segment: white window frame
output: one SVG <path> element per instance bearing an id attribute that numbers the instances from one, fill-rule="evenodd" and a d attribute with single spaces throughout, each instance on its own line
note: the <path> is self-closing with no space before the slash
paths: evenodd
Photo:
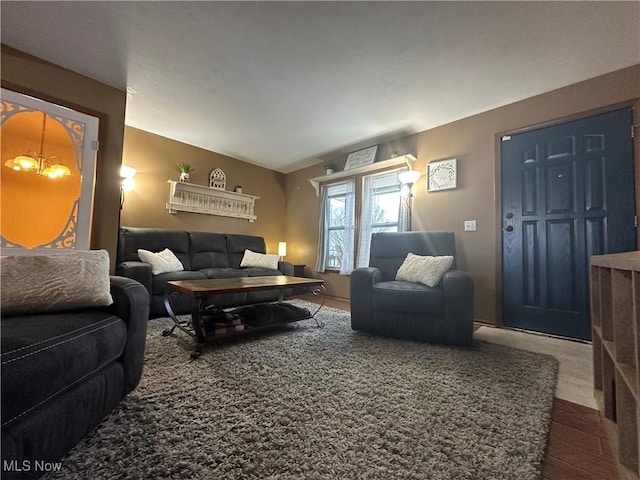
<path id="1" fill-rule="evenodd" d="M 338 265 L 334 266 L 330 265 L 331 254 L 331 241 L 330 241 L 332 232 L 336 232 L 343 231 L 343 240 L 347 230 L 346 220 L 347 216 L 345 211 L 341 225 L 332 225 L 331 210 L 332 212 L 331 205 L 332 200 L 343 199 L 345 206 L 345 210 L 347 207 L 347 193 L 345 188 L 345 191 L 340 193 L 332 194 L 328 191 L 326 210 L 328 217 L 326 225 L 325 257 L 327 264 L 327 270 L 341 270 L 342 262 Z M 346 185 L 342 182 L 338 184 L 329 185 L 326 187 L 330 189 L 332 188 Z"/>
<path id="2" fill-rule="evenodd" d="M 363 234 L 376 228 L 395 227 L 395 231 L 400 231 L 402 223 L 400 211 L 397 222 L 371 223 L 368 228 L 363 228 L 363 224 L 367 223 L 363 217 L 364 189 L 365 178 L 389 176 L 394 175 L 397 179 L 397 174 L 406 168 L 396 168 L 392 170 L 387 170 L 358 175 L 333 183 L 327 183 L 323 185 L 323 189 L 329 189 L 343 184 L 347 181 L 354 182 L 356 187 L 354 199 L 354 217 L 355 215 L 353 244 L 350 250 L 354 260 L 348 269 L 345 265 L 337 266 L 329 266 L 329 255 L 331 246 L 329 240 L 331 231 L 342 230 L 346 231 L 348 226 L 343 224 L 342 228 L 329 227 L 330 200 L 337 195 L 323 195 L 320 200 L 327 203 L 321 207 L 321 215 L 326 214 L 326 218 L 320 218 L 320 224 L 323 229 L 324 241 L 320 246 L 323 251 L 317 253 L 325 259 L 324 263 L 319 262 L 318 265 L 324 265 L 324 271 L 331 272 L 339 272 L 343 274 L 349 274 L 352 269 L 368 265 L 369 256 L 370 232 L 366 238 L 361 238 Z M 397 184 L 375 188 L 373 196 L 397 191 L 400 201 L 400 209 L 403 204 L 401 196 L 401 185 L 398 179 Z"/>

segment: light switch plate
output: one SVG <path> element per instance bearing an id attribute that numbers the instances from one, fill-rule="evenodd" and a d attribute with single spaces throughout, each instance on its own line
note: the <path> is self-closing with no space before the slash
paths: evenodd
<path id="1" fill-rule="evenodd" d="M 464 221 L 464 231 L 476 231 L 477 229 L 476 220 L 468 220 Z"/>

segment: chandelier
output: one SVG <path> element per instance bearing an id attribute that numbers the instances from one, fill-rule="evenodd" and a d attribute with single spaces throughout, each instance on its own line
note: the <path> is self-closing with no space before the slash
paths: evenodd
<path id="1" fill-rule="evenodd" d="M 31 150 L 24 155 L 19 155 L 5 162 L 5 166 L 15 171 L 28 172 L 34 173 L 51 178 L 58 178 L 71 175 L 71 171 L 68 167 L 61 163 L 60 159 L 56 156 L 45 157 L 43 150 L 47 116 L 43 111 L 43 118 L 40 147 L 39 154 Z"/>

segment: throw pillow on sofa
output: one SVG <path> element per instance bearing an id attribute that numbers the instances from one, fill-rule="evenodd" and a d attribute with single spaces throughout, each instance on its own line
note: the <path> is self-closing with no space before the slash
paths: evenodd
<path id="1" fill-rule="evenodd" d="M 422 256 L 409 253 L 396 273 L 396 280 L 401 280 L 420 283 L 433 287 L 437 285 L 446 271 L 448 271 L 453 263 L 453 256 Z"/>
<path id="2" fill-rule="evenodd" d="M 87 307 L 112 305 L 113 301 L 110 293 L 109 256 L 107 250 L 93 250 L 91 251 L 76 251 L 62 254 L 11 256 L 0 258 L 1 285 L 0 293 L 2 315 L 10 315 L 61 311 Z"/>
<path id="3" fill-rule="evenodd" d="M 141 261 L 150 264 L 153 276 L 162 273 L 166 273 L 180 271 L 184 271 L 184 266 L 171 250 L 166 247 L 163 251 L 156 253 L 142 249 L 138 249 L 137 253 Z"/>
<path id="4" fill-rule="evenodd" d="M 280 256 L 273 254 L 263 254 L 259 253 L 246 249 L 243 256 L 240 266 L 244 268 L 249 267 L 255 267 L 271 269 L 277 270 Z"/>

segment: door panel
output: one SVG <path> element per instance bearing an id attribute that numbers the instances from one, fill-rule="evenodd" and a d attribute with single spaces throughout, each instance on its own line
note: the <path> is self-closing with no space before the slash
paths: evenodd
<path id="1" fill-rule="evenodd" d="M 574 220 L 555 220 L 547 222 L 547 269 L 548 273 L 547 290 L 548 308 L 570 312 L 575 310 L 576 300 L 575 243 Z"/>
<path id="2" fill-rule="evenodd" d="M 635 207 L 633 154 L 630 133 L 632 118 L 631 109 L 623 109 L 551 127 L 536 130 L 504 138 L 501 147 L 502 158 L 503 270 L 503 323 L 508 326 L 583 339 L 590 339 L 590 326 L 588 302 L 588 260 L 591 255 L 634 250 L 636 245 L 634 221 Z"/>

